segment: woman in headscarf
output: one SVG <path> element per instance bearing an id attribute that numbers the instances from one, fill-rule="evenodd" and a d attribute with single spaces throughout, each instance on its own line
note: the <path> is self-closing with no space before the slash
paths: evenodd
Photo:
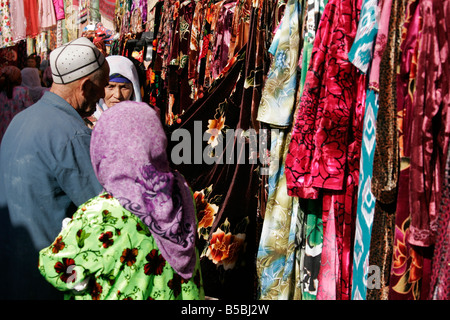
<path id="1" fill-rule="evenodd" d="M 91 158 L 95 173 L 104 190 L 101 194 L 81 205 L 51 246 L 40 252 L 39 266 L 42 275 L 56 288 L 67 292 L 67 298 L 82 299 L 142 299 L 183 300 L 204 299 L 204 294 L 198 256 L 195 246 L 197 224 L 193 196 L 183 176 L 170 168 L 166 153 L 167 139 L 157 113 L 147 104 L 142 102 L 124 101 L 105 111 L 93 130 L 91 141 Z"/>
<path id="2" fill-rule="evenodd" d="M 119 102 L 128 100 L 142 102 L 141 93 L 141 89 L 139 81 L 139 77 L 136 68 L 131 60 L 126 57 L 118 55 L 107 56 L 106 59 L 110 67 L 110 76 L 109 83 L 105 88 L 105 98 L 100 100 L 97 106 L 96 112 L 90 117 L 86 121 L 89 127 L 93 127 L 104 111 Z"/>
<path id="3" fill-rule="evenodd" d="M 42 86 L 39 71 L 37 68 L 31 67 L 27 67 L 21 70 L 22 77 L 22 81 L 21 85 L 28 88 L 31 97 L 34 103 L 36 102 L 43 96 L 44 92 L 50 89 Z"/>
<path id="4" fill-rule="evenodd" d="M 20 86 L 22 81 L 22 77 L 20 69 L 14 66 L 6 66 L 0 70 L 0 142 L 10 122 L 15 115 L 34 103 L 27 88 Z"/>

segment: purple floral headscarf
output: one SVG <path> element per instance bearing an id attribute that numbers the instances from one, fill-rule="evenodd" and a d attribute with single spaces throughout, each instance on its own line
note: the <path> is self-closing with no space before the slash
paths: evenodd
<path id="1" fill-rule="evenodd" d="M 194 269 L 196 260 L 195 249 L 195 212 L 192 194 L 184 178 L 176 171 L 170 169 L 166 153 L 167 139 L 161 123 L 155 111 L 147 103 L 131 101 L 123 101 L 105 111 L 93 129 L 90 149 L 92 162 L 97 178 L 107 192 L 119 200 L 122 206 L 140 218 L 148 227 L 156 241 L 162 255 L 179 275 L 186 279 L 190 278 Z"/>

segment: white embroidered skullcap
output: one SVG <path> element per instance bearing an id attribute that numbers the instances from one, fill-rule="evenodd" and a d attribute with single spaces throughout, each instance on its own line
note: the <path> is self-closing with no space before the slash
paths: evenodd
<path id="1" fill-rule="evenodd" d="M 50 62 L 53 81 L 58 84 L 67 84 L 87 76 L 92 73 L 101 68 L 105 61 L 105 58 L 95 45 L 87 37 L 81 37 L 53 50 L 50 55 Z"/>

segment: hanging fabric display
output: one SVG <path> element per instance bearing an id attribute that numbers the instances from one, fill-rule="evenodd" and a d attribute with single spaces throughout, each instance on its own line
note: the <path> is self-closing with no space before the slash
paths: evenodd
<path id="1" fill-rule="evenodd" d="M 368 258 L 370 246 L 370 236 L 372 227 L 373 215 L 373 207 L 375 199 L 371 191 L 371 180 L 373 161 L 373 153 L 375 142 L 375 126 L 378 108 L 378 104 L 377 97 L 373 90 L 368 89 L 366 93 L 366 97 L 364 117 L 359 178 L 357 211 L 355 229 L 355 238 L 353 258 L 352 281 L 352 300 L 365 300 L 366 295 L 368 271 L 369 267 L 368 262 Z M 366 0 L 363 4 L 360 17 L 357 34 L 355 40 L 349 53 L 349 59 L 363 74 L 368 74 L 370 64 L 372 60 L 373 45 L 379 26 L 377 19 L 378 9 L 376 0 Z"/>
<path id="2" fill-rule="evenodd" d="M 0 0 L 0 94 L 7 88 L 3 66 L 14 66 L 21 69 L 35 56 L 43 84 L 51 86 L 51 72 L 47 61 L 52 50 L 80 37 L 90 39 L 104 55 L 120 55 L 131 59 L 138 73 L 142 100 L 157 112 L 168 137 L 167 155 L 173 168 L 183 175 L 191 188 L 197 211 L 196 249 L 199 253 L 202 281 L 207 299 L 274 300 L 449 300 L 450 186 L 450 0 Z"/>
<path id="3" fill-rule="evenodd" d="M 323 217 L 324 247 L 321 257 L 322 261 L 319 277 L 318 299 L 348 299 L 350 294 L 350 272 L 352 237 L 356 204 L 356 191 L 359 175 L 359 163 L 365 95 L 363 90 L 365 77 L 357 72 L 355 67 L 345 60 L 356 33 L 358 15 L 361 5 L 361 1 L 329 1 L 325 8 L 317 33 L 311 59 L 311 64 L 307 74 L 304 90 L 298 109 L 286 160 L 286 174 L 288 194 L 307 199 L 316 199 L 322 196 L 318 193 L 323 191 Z M 324 244 L 329 241 L 337 245 L 336 250 Z M 328 221 L 333 227 L 336 220 L 335 227 L 328 228 Z M 324 279 L 323 274 L 328 274 Z"/>

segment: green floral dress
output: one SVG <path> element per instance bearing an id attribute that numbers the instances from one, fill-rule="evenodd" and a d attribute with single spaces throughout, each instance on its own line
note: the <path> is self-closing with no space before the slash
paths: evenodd
<path id="1" fill-rule="evenodd" d="M 153 300 L 189 300 L 204 299 L 204 294 L 200 266 L 198 258 L 192 279 L 184 279 L 177 274 L 162 256 L 153 237 L 147 227 L 139 218 L 122 207 L 118 201 L 107 193 L 103 193 L 80 206 L 69 223 L 65 226 L 52 245 L 40 251 L 39 270 L 46 280 L 59 290 L 66 292 L 65 299 L 90 300 L 116 299 Z"/>

